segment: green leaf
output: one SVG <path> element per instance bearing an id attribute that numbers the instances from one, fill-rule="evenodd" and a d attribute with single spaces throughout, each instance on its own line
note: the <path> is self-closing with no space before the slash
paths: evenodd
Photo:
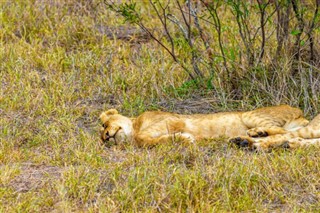
<path id="1" fill-rule="evenodd" d="M 290 34 L 295 36 L 301 34 L 301 31 L 299 30 L 292 30 Z"/>

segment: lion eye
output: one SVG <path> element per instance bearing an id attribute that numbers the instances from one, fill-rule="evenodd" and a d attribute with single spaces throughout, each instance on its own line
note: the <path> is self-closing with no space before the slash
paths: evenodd
<path id="1" fill-rule="evenodd" d="M 108 126 L 106 124 L 102 124 L 102 127 L 105 128 Z"/>

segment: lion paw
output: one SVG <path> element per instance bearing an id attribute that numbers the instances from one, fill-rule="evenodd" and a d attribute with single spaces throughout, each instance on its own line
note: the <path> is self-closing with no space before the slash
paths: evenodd
<path id="1" fill-rule="evenodd" d="M 195 143 L 196 140 L 195 139 L 193 135 L 188 133 L 184 133 L 178 132 L 180 133 L 175 133 L 174 137 L 175 135 L 175 139 L 176 138 L 183 141 L 191 143 Z"/>
<path id="2" fill-rule="evenodd" d="M 280 145 L 280 147 L 286 149 L 290 149 L 291 147 L 289 141 L 285 141 L 284 143 Z"/>
<path id="3" fill-rule="evenodd" d="M 244 136 L 240 137 L 232 138 L 228 141 L 233 144 L 234 144 L 239 147 L 242 148 L 251 148 L 253 144 L 255 141 L 248 137 L 245 137 Z"/>
<path id="4" fill-rule="evenodd" d="M 268 136 L 268 132 L 266 131 L 262 128 L 256 127 L 258 128 L 253 128 L 248 130 L 247 133 L 248 136 L 253 137 L 264 137 Z"/>
<path id="5" fill-rule="evenodd" d="M 298 137 L 297 138 L 293 138 L 283 142 L 281 145 L 282 148 L 288 149 L 292 149 L 307 145 L 308 145 L 308 141 L 312 143 L 312 139 L 308 140 Z"/>

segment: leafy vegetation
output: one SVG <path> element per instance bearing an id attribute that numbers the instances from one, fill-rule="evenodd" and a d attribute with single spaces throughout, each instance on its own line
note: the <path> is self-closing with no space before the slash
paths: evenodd
<path id="1" fill-rule="evenodd" d="M 160 145 L 150 149 L 142 149 L 129 145 L 108 148 L 100 143 L 98 132 L 100 125 L 98 119 L 100 112 L 112 107 L 131 117 L 147 110 L 160 109 L 186 113 L 252 109 L 256 107 L 284 103 L 302 107 L 309 117 L 319 111 L 318 43 L 313 43 L 314 59 L 310 61 L 308 51 L 303 51 L 310 47 L 310 38 L 317 42 L 319 35 L 319 19 L 317 15 L 312 26 L 316 3 L 311 1 L 298 2 L 296 9 L 290 6 L 288 43 L 284 42 L 279 50 L 274 28 L 273 4 L 244 5 L 239 1 L 214 1 L 213 5 L 201 5 L 199 1 L 198 17 L 204 17 L 198 22 L 211 43 L 207 50 L 197 28 L 191 27 L 189 35 L 195 40 L 192 47 L 179 27 L 182 20 L 180 10 L 175 1 L 170 2 L 170 9 L 178 9 L 167 23 L 172 37 L 177 61 L 146 33 L 132 26 L 139 21 L 165 45 L 170 45 L 170 40 L 161 27 L 158 16 L 150 2 L 136 2 L 129 15 L 135 10 L 141 19 L 134 19 L 130 25 L 110 8 L 107 1 L 0 1 L 0 212 L 42 212 L 46 211 L 69 212 L 208 212 L 253 211 L 316 212 L 320 210 L 319 147 L 291 151 L 277 150 L 271 153 L 251 153 L 228 146 L 226 137 L 192 144 L 172 144 Z M 262 38 L 260 29 L 255 42 L 239 38 L 239 24 L 250 23 L 251 33 L 258 30 L 261 16 L 257 14 L 265 9 L 265 48 L 262 58 L 260 42 Z M 276 1 L 282 6 L 278 16 L 285 17 L 286 1 Z M 211 20 L 216 25 L 205 25 L 203 20 Z M 181 8 L 188 11 L 185 3 L 179 1 Z M 296 58 L 295 51 L 299 46 L 301 54 Z M 254 52 L 253 66 L 248 56 Z M 221 45 L 215 41 L 221 32 Z M 246 47 L 244 41 L 253 43 Z M 195 74 L 197 68 L 203 74 Z M 154 5 L 159 9 L 159 4 L 157 0 Z M 305 25 L 299 29 L 299 22 Z M 271 60 L 276 55 L 276 61 Z"/>

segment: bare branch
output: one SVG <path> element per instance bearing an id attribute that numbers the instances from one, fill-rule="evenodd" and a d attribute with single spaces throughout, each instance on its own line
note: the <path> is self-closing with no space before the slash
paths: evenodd
<path id="1" fill-rule="evenodd" d="M 257 0 L 258 5 L 260 13 L 260 21 L 261 35 L 262 39 L 261 43 L 260 52 L 257 64 L 260 64 L 264 54 L 265 50 L 264 51 L 266 38 L 265 33 L 265 15 L 266 9 L 270 2 L 270 0 L 266 3 L 265 4 L 263 0 Z"/>
<path id="2" fill-rule="evenodd" d="M 226 70 L 230 78 L 231 78 L 229 69 L 228 68 L 225 54 L 222 43 L 221 32 L 221 24 L 217 11 L 217 6 L 213 5 L 214 4 L 213 2 L 210 6 L 203 1 L 205 0 L 201 0 L 201 1 L 205 7 L 206 7 L 210 14 L 213 20 L 215 25 L 214 25 L 216 30 L 218 34 L 218 41 L 221 54 L 223 59 L 223 63 Z"/>
<path id="3" fill-rule="evenodd" d="M 303 32 L 305 23 L 304 22 L 303 18 L 303 14 L 301 10 L 299 10 L 298 2 L 295 0 L 291 0 L 291 1 L 296 18 L 298 22 L 298 31 L 296 36 L 295 49 L 296 47 L 295 57 L 297 61 L 300 61 L 301 57 L 300 52 L 301 35 Z"/>
<path id="4" fill-rule="evenodd" d="M 316 20 L 319 10 L 320 0 L 316 0 L 316 8 L 314 12 L 314 13 L 309 29 L 307 33 L 310 49 L 310 61 L 313 65 L 315 61 L 314 52 L 314 42 L 312 32 L 315 28 L 315 24 Z"/>

